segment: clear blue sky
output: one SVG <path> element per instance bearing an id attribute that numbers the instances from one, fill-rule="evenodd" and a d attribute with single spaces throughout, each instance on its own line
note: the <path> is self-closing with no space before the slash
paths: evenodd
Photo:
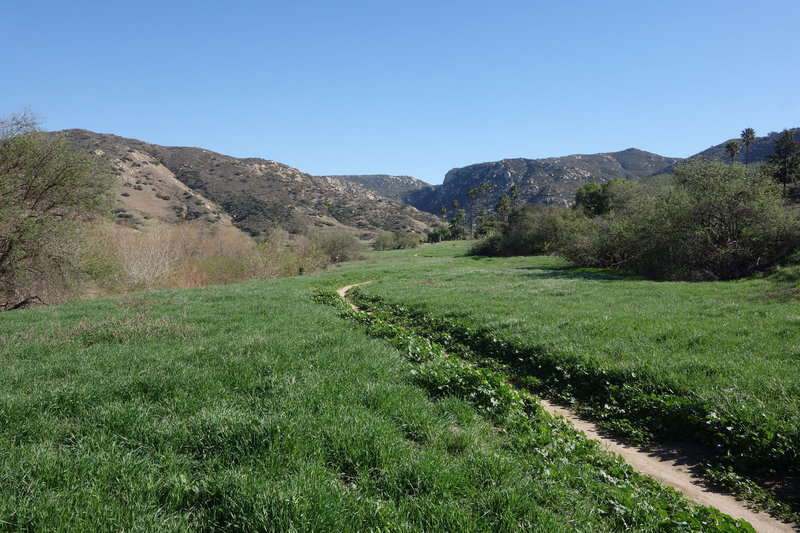
<path id="1" fill-rule="evenodd" d="M 28 107 L 42 118 L 44 129 L 84 128 L 165 145 L 197 146 L 237 157 L 251 156 L 277 160 L 312 174 L 385 173 L 410 175 L 438 184 L 450 168 L 513 157 L 535 158 L 638 148 L 669 156 L 688 156 L 737 135 L 744 127 L 754 127 L 758 135 L 800 125 L 799 0 L 651 1 L 395 1 L 391 0 L 222 2 L 212 1 L 109 2 L 10 0 L 0 3 L 0 115 Z"/>

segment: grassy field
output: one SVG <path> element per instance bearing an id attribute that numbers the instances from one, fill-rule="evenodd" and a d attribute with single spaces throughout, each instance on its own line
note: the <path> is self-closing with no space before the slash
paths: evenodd
<path id="1" fill-rule="evenodd" d="M 661 441 L 673 439 L 704 442 L 715 448 L 722 463 L 740 471 L 784 474 L 786 469 L 800 470 L 800 300 L 786 296 L 797 290 L 797 280 L 790 275 L 730 282 L 704 283 L 653 282 L 608 272 L 567 269 L 558 259 L 545 257 L 504 259 L 475 257 L 458 259 L 448 270 L 420 263 L 411 271 L 385 277 L 357 289 L 359 301 L 444 343 L 483 358 L 502 362 L 533 390 L 570 403 L 575 402 L 616 429 L 640 439 Z"/>
<path id="2" fill-rule="evenodd" d="M 340 307 L 322 304 L 314 297 L 346 284 L 382 278 L 364 289 L 392 300 L 430 306 L 431 313 L 466 313 L 478 298 L 486 315 L 477 315 L 513 340 L 533 333 L 534 315 L 516 312 L 517 322 L 487 309 L 510 284 L 535 284 L 540 259 L 490 263 L 458 256 L 464 248 L 448 244 L 401 253 L 372 254 L 367 260 L 341 266 L 324 275 L 207 288 L 164 291 L 0 314 L 0 531 L 281 531 L 304 530 L 329 531 L 728 531 L 749 530 L 712 510 L 695 507 L 673 492 L 633 473 L 628 467 L 540 411 L 500 375 L 455 361 L 425 340 L 400 330 L 376 339 L 376 331 L 391 329 L 374 322 L 355 324 Z M 438 292 L 455 281 L 464 285 L 463 303 Z M 487 276 L 484 291 L 467 280 L 472 276 Z M 562 283 L 583 279 L 557 269 Z"/>

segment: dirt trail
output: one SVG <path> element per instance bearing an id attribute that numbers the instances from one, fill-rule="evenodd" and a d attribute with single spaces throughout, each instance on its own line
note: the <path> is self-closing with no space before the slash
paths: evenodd
<path id="1" fill-rule="evenodd" d="M 764 513 L 759 513 L 747 508 L 744 503 L 727 494 L 723 494 L 709 489 L 701 479 L 692 473 L 693 468 L 698 466 L 691 458 L 677 453 L 645 452 L 604 434 L 592 423 L 578 417 L 571 410 L 552 404 L 545 400 L 540 400 L 546 411 L 556 416 L 561 416 L 589 438 L 598 441 L 604 449 L 621 456 L 636 471 L 654 479 L 663 485 L 671 487 L 679 491 L 687 498 L 702 505 L 713 507 L 737 519 L 743 519 L 749 522 L 757 532 L 795 532 L 796 526 L 779 521 Z"/>
<path id="2" fill-rule="evenodd" d="M 542 400 L 542 407 L 553 416 L 561 416 L 589 438 L 600 442 L 601 446 L 608 451 L 619 455 L 637 472 L 657 480 L 662 485 L 672 487 L 680 492 L 687 498 L 701 505 L 713 507 L 737 519 L 743 519 L 750 523 L 758 533 L 786 532 L 788 533 L 800 531 L 797 524 L 788 524 L 775 519 L 767 514 L 753 511 L 742 502 L 729 495 L 710 490 L 700 478 L 691 473 L 693 468 L 699 465 L 689 457 L 678 453 L 654 452 L 645 452 L 602 433 L 593 423 L 578 417 L 573 411 Z M 341 287 L 337 292 L 355 311 L 359 309 L 346 298 L 347 291 L 353 287 L 370 282 L 365 282 Z"/>
<path id="3" fill-rule="evenodd" d="M 359 308 L 347 299 L 346 294 L 350 289 L 357 286 L 366 284 L 371 282 L 364 282 L 350 285 L 341 288 L 336 291 L 339 296 L 347 303 L 348 303 L 353 310 L 359 310 Z"/>

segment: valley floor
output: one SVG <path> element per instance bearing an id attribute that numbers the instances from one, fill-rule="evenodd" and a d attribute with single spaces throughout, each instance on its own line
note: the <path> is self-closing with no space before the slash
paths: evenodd
<path id="1" fill-rule="evenodd" d="M 463 246 L 447 244 L 408 251 L 378 254 L 320 275 L 219 287 L 162 291 L 0 314 L 0 530 L 284 531 L 289 530 L 530 531 L 751 531 L 711 508 L 699 507 L 646 478 L 533 405 L 535 398 L 510 386 L 502 363 L 486 370 L 451 359 L 422 336 L 382 335 L 378 322 L 357 323 L 315 297 L 348 284 L 376 280 L 358 290 L 380 312 L 381 305 L 415 306 L 431 316 L 476 320 L 497 330 L 499 343 L 541 342 L 533 305 L 511 313 L 501 302 L 519 302 L 536 291 L 551 298 L 571 290 L 575 301 L 588 305 L 591 295 L 580 295 L 580 278 L 545 260 L 531 258 L 492 262 L 462 256 Z M 768 377 L 791 393 L 790 359 L 767 352 L 762 355 L 786 367 Z M 547 320 L 553 332 L 572 336 L 564 299 Z M 779 393 L 764 399 L 781 422 L 794 415 Z M 785 317 L 800 316 L 794 301 L 778 302 Z M 724 381 L 731 398 L 746 394 L 730 387 L 741 379 Z M 625 372 L 636 373 L 639 367 L 620 356 Z M 783 336 L 773 328 L 775 353 L 781 350 Z M 548 268 L 563 284 L 540 277 Z M 626 295 L 637 280 L 621 280 Z M 756 365 L 752 355 L 741 367 Z M 601 306 L 612 311 L 619 301 Z M 719 416 L 739 413 L 719 410 Z"/>

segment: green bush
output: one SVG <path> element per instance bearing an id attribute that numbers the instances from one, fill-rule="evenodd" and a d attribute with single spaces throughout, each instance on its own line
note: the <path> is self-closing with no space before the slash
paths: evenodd
<path id="1" fill-rule="evenodd" d="M 594 182 L 584 184 L 577 191 L 575 197 L 575 207 L 581 209 L 589 216 L 596 216 L 606 214 L 626 204 L 631 200 L 636 188 L 635 183 L 621 178 L 614 178 L 609 181 L 602 184 Z"/>
<path id="2" fill-rule="evenodd" d="M 569 210 L 552 207 L 528 206 L 515 210 L 499 231 L 475 247 L 472 253 L 487 255 L 514 255 L 559 254 L 578 266 L 624 269 L 655 279 L 689 280 L 730 279 L 742 277 L 773 268 L 800 246 L 800 216 L 786 209 L 778 187 L 765 171 L 713 161 L 700 161 L 679 167 L 674 174 L 671 186 L 648 188 L 620 180 L 613 180 L 601 186 L 593 184 L 582 187 L 576 197 L 579 209 Z"/>
<path id="3" fill-rule="evenodd" d="M 395 248 L 394 235 L 390 232 L 384 232 L 377 236 L 371 246 L 376 250 L 390 250 Z"/>
<path id="4" fill-rule="evenodd" d="M 416 248 L 421 242 L 420 236 L 415 233 L 405 233 L 399 230 L 394 232 L 385 232 L 378 235 L 372 245 L 375 250 L 384 250 L 403 249 Z"/>
<path id="5" fill-rule="evenodd" d="M 512 211 L 507 222 L 501 225 L 499 230 L 473 247 L 472 254 L 479 255 L 510 256 L 519 255 L 539 255 L 557 252 L 559 244 L 564 238 L 564 233 L 570 226 L 576 215 L 570 211 L 553 206 L 544 207 L 532 204 L 527 204 Z"/>
<path id="6" fill-rule="evenodd" d="M 800 246 L 800 220 L 786 211 L 778 188 L 765 173 L 742 166 L 713 162 L 696 162 L 677 168 L 673 186 L 655 195 L 645 195 L 629 202 L 623 209 L 606 217 L 579 224 L 579 231 L 572 231 L 560 248 L 561 254 L 577 265 L 622 268 L 656 279 L 674 279 L 689 280 L 738 278 L 771 268 Z"/>
<path id="7" fill-rule="evenodd" d="M 451 236 L 451 230 L 447 227 L 442 226 L 435 228 L 427 234 L 427 242 L 434 243 L 450 240 Z"/>
<path id="8" fill-rule="evenodd" d="M 357 258 L 363 247 L 359 240 L 351 234 L 345 231 L 332 231 L 328 232 L 321 232 L 310 236 L 309 240 L 322 251 L 330 263 L 337 263 Z"/>

